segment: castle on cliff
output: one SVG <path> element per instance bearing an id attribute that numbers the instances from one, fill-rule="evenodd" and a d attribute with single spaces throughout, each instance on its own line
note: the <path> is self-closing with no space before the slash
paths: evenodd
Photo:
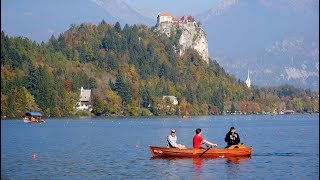
<path id="1" fill-rule="evenodd" d="M 181 22 L 193 22 L 195 21 L 193 17 L 189 15 L 189 16 L 176 17 L 172 15 L 169 13 L 159 12 L 157 18 L 157 24 L 159 24 L 163 22 L 168 22 L 172 23 Z"/>
<path id="2" fill-rule="evenodd" d="M 157 17 L 157 23 L 155 29 L 158 32 L 164 34 L 168 37 L 175 36 L 178 40 L 179 46 L 174 46 L 175 52 L 179 52 L 180 56 L 184 54 L 187 49 L 192 48 L 196 50 L 205 62 L 209 63 L 208 41 L 205 34 L 204 30 L 200 26 L 200 22 L 196 22 L 192 16 L 188 16 L 176 17 L 168 13 L 160 12 Z M 181 33 L 176 37 L 178 32 Z"/>

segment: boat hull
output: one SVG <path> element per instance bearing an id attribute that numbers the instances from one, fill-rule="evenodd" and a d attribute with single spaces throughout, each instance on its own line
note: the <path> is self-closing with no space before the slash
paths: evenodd
<path id="1" fill-rule="evenodd" d="M 31 120 L 27 118 L 24 118 L 23 121 L 27 123 L 39 123 L 46 122 L 42 119 L 36 119 L 32 118 Z"/>
<path id="2" fill-rule="evenodd" d="M 204 158 L 208 158 L 229 157 L 237 157 L 250 156 L 253 149 L 252 147 L 247 147 L 243 144 L 239 144 L 241 145 L 234 145 L 228 148 L 214 148 L 196 149 L 190 148 L 184 149 L 172 148 L 156 146 L 149 146 L 150 151 L 152 155 L 152 157 L 186 157 L 195 158 L 199 157 Z"/>
<path id="3" fill-rule="evenodd" d="M 25 115 L 25 117 L 23 119 L 24 122 L 29 123 L 40 123 L 45 122 L 42 118 L 42 114 L 39 112 L 27 112 Z"/>

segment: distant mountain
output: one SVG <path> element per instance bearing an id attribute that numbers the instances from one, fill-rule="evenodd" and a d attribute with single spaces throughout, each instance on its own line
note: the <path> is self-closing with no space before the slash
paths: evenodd
<path id="1" fill-rule="evenodd" d="M 136 10 L 125 3 L 121 0 L 82 0 L 71 3 L 66 3 L 63 1 L 37 1 L 37 6 L 42 8 L 34 8 L 31 3 L 21 3 L 22 11 L 14 14 L 9 12 L 3 5 L 1 8 L 1 30 L 8 33 L 8 35 L 17 36 L 25 36 L 40 43 L 42 41 L 47 42 L 51 35 L 58 37 L 60 33 L 65 31 L 73 24 L 79 25 L 83 23 L 91 23 L 98 24 L 103 20 L 108 23 L 113 24 L 119 21 L 122 27 L 127 23 L 130 24 L 145 24 L 151 26 L 156 25 L 156 16 L 152 19 L 147 16 L 151 15 L 145 10 Z M 10 4 L 9 0 L 6 4 Z"/>
<path id="2" fill-rule="evenodd" d="M 156 22 L 156 18 L 149 18 L 150 14 L 142 14 L 146 12 L 140 10 L 136 10 L 125 3 L 124 1 L 120 0 L 90 0 L 95 3 L 102 8 L 109 14 L 113 17 L 117 19 L 120 23 L 124 24 L 128 23 L 129 24 L 145 24 L 149 26 L 153 26 Z"/>
<path id="3" fill-rule="evenodd" d="M 319 83 L 319 0 L 258 0 L 254 1 L 236 0 L 219 0 L 218 5 L 200 14 L 193 14 L 196 20 L 200 20 L 208 40 L 209 56 L 217 61 L 226 71 L 245 81 L 249 69 L 253 85 L 264 86 L 275 86 L 283 84 L 289 84 L 318 91 Z M 52 9 L 39 8 L 31 12 L 21 12 L 19 16 L 6 14 L 6 9 L 2 9 L 1 24 L 1 29 L 9 35 L 18 36 L 22 35 L 38 42 L 47 41 L 51 35 L 57 36 L 69 28 L 71 24 L 92 23 L 97 24 L 103 20 L 108 23 L 120 22 L 122 28 L 126 24 L 145 24 L 151 27 L 156 24 L 157 12 L 130 6 L 122 0 L 87 0 L 85 1 L 77 1 L 78 9 L 71 3 L 61 4 L 65 1 L 37 1 L 39 7 L 48 6 Z M 66 13 L 59 13 L 72 11 L 72 15 L 66 15 Z M 22 23 L 10 24 L 9 22 L 24 22 Z M 33 26 L 26 26 L 26 24 L 36 24 Z"/>
<path id="4" fill-rule="evenodd" d="M 37 7 L 44 7 L 42 8 L 34 8 L 31 2 L 30 4 L 24 2 L 20 2 L 22 11 L 17 11 L 15 14 L 8 12 L 2 5 L 1 10 L 1 30 L 13 36 L 24 36 L 29 38 L 40 43 L 42 41 L 48 41 L 51 35 L 58 36 L 62 32 L 66 31 L 72 23 L 78 25 L 82 23 L 92 23 L 96 24 L 104 20 L 110 23 L 115 23 L 118 19 L 99 7 L 94 3 L 88 0 L 84 1 L 76 1 L 76 5 L 72 3 L 66 3 L 63 1 L 37 1 Z M 10 4 L 9 0 L 6 4 Z M 30 11 L 25 12 L 26 9 Z"/>
<path id="5" fill-rule="evenodd" d="M 146 17 L 147 17 L 152 20 L 151 26 L 154 26 L 156 23 L 156 19 L 158 15 L 159 12 L 157 12 L 153 10 L 142 8 L 138 8 L 134 10 L 136 11 Z"/>
<path id="6" fill-rule="evenodd" d="M 284 84 L 290 84 L 298 87 L 309 88 L 318 91 L 319 85 L 319 33 L 318 13 L 319 1 L 300 1 L 296 0 L 290 1 L 276 1 L 268 0 L 252 1 L 224 0 L 216 7 L 195 16 L 201 23 L 208 37 L 210 57 L 218 61 L 221 66 L 228 72 L 243 80 L 246 80 L 248 68 L 250 71 L 250 75 L 253 85 L 266 86 L 274 86 Z"/>

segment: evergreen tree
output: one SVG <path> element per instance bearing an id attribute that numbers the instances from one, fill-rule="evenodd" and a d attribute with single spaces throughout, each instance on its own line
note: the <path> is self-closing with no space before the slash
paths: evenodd
<path id="1" fill-rule="evenodd" d="M 38 109 L 48 116 L 67 116 L 75 113 L 73 107 L 79 99 L 79 91 L 80 87 L 95 89 L 94 102 L 95 114 L 118 115 L 123 110 L 132 115 L 151 114 L 146 108 L 150 109 L 154 115 L 172 114 L 177 111 L 159 107 L 166 106 L 162 98 L 163 95 L 176 95 L 181 102 L 181 114 L 188 114 L 192 115 L 207 114 L 209 109 L 216 114 L 224 113 L 224 104 L 231 102 L 231 112 L 237 107 L 241 107 L 241 111 L 252 113 L 258 113 L 262 111 L 272 111 L 276 108 L 280 111 L 284 109 L 292 109 L 298 112 L 319 112 L 319 94 L 317 93 L 287 85 L 278 87 L 262 88 L 253 87 L 248 89 L 243 82 L 227 74 L 215 60 L 210 60 L 208 64 L 203 61 L 201 57 L 194 49 L 189 49 L 180 57 L 178 41 L 182 32 L 173 30 L 170 39 L 165 35 L 160 35 L 143 25 L 125 25 L 122 31 L 119 22 L 113 26 L 103 21 L 98 25 L 89 24 L 71 25 L 69 30 L 61 34 L 57 40 L 53 35 L 48 42 L 38 44 L 26 38 L 20 37 L 8 37 L 2 30 L 1 37 L 1 113 L 9 117 L 17 117 L 28 109 Z M 105 79 L 109 79 L 109 83 L 104 83 Z M 115 79 L 114 83 L 110 80 Z"/>
<path id="2" fill-rule="evenodd" d="M 232 102 L 230 111 L 231 113 L 235 113 L 236 110 L 235 107 L 234 103 Z"/>
<path id="3" fill-rule="evenodd" d="M 131 93 L 131 89 L 128 83 L 126 83 L 121 73 L 118 73 L 115 84 L 114 85 L 114 90 L 118 92 L 118 95 L 122 98 L 122 102 L 125 104 L 129 104 L 130 103 L 132 99 L 131 100 L 132 95 Z"/>
<path id="4" fill-rule="evenodd" d="M 139 94 L 142 100 L 142 104 L 141 102 L 143 108 L 148 108 L 149 104 L 150 106 L 151 100 L 147 90 L 145 86 L 141 87 L 143 88 L 140 88 Z"/>
<path id="5" fill-rule="evenodd" d="M 31 61 L 28 64 L 28 74 L 25 78 L 24 82 L 25 86 L 30 93 L 35 96 L 38 96 L 38 87 L 37 74 L 36 69 L 33 65 Z"/>
<path id="6" fill-rule="evenodd" d="M 120 33 L 121 31 L 121 26 L 119 22 L 116 22 L 114 28 L 116 32 Z"/>

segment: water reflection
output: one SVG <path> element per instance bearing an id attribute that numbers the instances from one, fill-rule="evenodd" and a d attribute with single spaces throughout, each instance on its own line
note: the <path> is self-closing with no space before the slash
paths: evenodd
<path id="1" fill-rule="evenodd" d="M 242 157 L 226 157 L 226 161 L 227 159 L 226 163 L 229 164 L 238 164 L 242 162 L 248 162 L 251 158 L 251 156 L 244 156 Z"/>
<path id="2" fill-rule="evenodd" d="M 231 178 L 236 177 L 242 173 L 247 169 L 247 167 L 248 163 L 251 159 L 250 155 L 245 157 L 235 157 L 215 158 L 193 158 L 193 178 L 196 179 L 201 179 L 207 174 L 211 172 L 213 173 L 209 176 L 214 175 L 214 173 L 214 172 L 223 170 L 224 168 L 226 171 L 226 176 Z M 225 166 L 219 166 L 224 163 L 222 162 L 225 162 Z"/>
<path id="3" fill-rule="evenodd" d="M 165 158 L 157 157 L 151 157 L 150 159 L 154 162 L 156 167 L 164 167 L 163 172 L 171 177 L 183 177 L 185 170 L 180 169 L 190 169 L 192 173 L 192 179 L 203 179 L 211 178 L 217 175 L 217 172 L 223 173 L 226 178 L 233 178 L 241 176 L 247 171 L 250 165 L 251 157 L 247 156 L 245 157 L 235 157 L 213 158 L 195 158 L 169 157 Z"/>
<path id="4" fill-rule="evenodd" d="M 193 158 L 194 172 L 198 173 L 202 172 L 202 158 Z"/>
<path id="5" fill-rule="evenodd" d="M 202 161 L 205 160 L 205 161 L 212 160 L 219 160 L 224 159 L 226 160 L 226 164 L 232 165 L 233 164 L 238 164 L 250 161 L 251 160 L 251 156 L 242 156 L 238 157 L 233 157 L 215 158 L 202 158 L 198 157 L 196 158 L 178 157 L 151 157 L 150 160 L 156 160 L 156 159 L 160 160 L 160 159 L 164 160 L 175 161 L 184 160 L 188 160 L 192 159 L 193 160 L 193 164 L 195 168 L 195 169 L 200 170 L 203 163 Z"/>
<path id="6" fill-rule="evenodd" d="M 203 171 L 202 164 L 202 158 L 193 158 L 194 172 L 194 179 L 199 180 L 201 179 L 201 175 Z"/>
<path id="7" fill-rule="evenodd" d="M 226 159 L 227 175 L 234 177 L 234 176 L 237 177 L 247 168 L 246 164 L 251 160 L 251 156 L 246 156 L 244 157 L 227 157 Z"/>

